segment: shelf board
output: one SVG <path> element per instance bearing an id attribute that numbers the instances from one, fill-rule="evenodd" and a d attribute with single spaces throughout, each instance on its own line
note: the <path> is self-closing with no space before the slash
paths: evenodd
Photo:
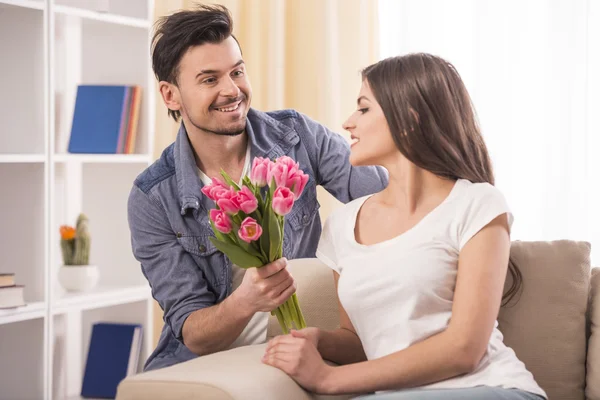
<path id="1" fill-rule="evenodd" d="M 148 28 L 152 25 L 148 20 L 117 15 L 116 14 L 104 13 L 73 7 L 61 5 L 55 5 L 53 8 L 55 13 L 71 16 L 76 16 L 82 18 L 104 22 L 120 25 L 143 28 Z"/>
<path id="2" fill-rule="evenodd" d="M 8 5 L 20 7 L 25 8 L 40 10 L 44 10 L 45 8 L 45 2 L 43 1 L 27 0 L 0 0 L 0 5 Z"/>
<path id="3" fill-rule="evenodd" d="M 31 302 L 24 306 L 12 309 L 6 309 L 0 310 L 0 324 L 4 324 L 28 320 L 40 318 L 43 318 L 45 314 L 45 302 Z"/>
<path id="4" fill-rule="evenodd" d="M 145 154 L 54 154 L 54 162 L 69 162 L 94 163 L 139 163 L 148 164 L 151 159 L 149 155 Z"/>
<path id="5" fill-rule="evenodd" d="M 97 287 L 89 292 L 81 293 L 66 293 L 59 298 L 52 307 L 52 314 L 54 315 L 66 313 L 72 311 L 80 311 L 112 306 L 132 303 L 151 299 L 151 292 L 149 286 L 145 285 L 127 286 L 128 287 L 111 286 Z"/>
<path id="6" fill-rule="evenodd" d="M 45 160 L 45 154 L 0 154 L 0 163 L 43 163 Z"/>

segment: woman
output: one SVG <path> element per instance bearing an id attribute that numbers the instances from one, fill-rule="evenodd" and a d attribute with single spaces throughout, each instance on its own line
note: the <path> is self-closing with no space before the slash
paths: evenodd
<path id="1" fill-rule="evenodd" d="M 263 362 L 281 369 L 310 391 L 330 394 L 379 392 L 371 396 L 381 399 L 543 399 L 547 396 L 512 350 L 504 345 L 496 322 L 508 267 L 513 277 L 513 286 L 503 300 L 507 301 L 518 291 L 521 276 L 516 266 L 509 262 L 511 214 L 503 196 L 495 187 L 490 159 L 478 127 L 467 90 L 453 66 L 440 58 L 425 54 L 413 54 L 381 61 L 365 69 L 357 109 L 344 125 L 353 139 L 350 161 L 354 166 L 381 165 L 389 171 L 389 184 L 385 191 L 358 199 L 335 211 L 325 224 L 316 256 L 333 269 L 339 301 L 341 327 L 333 332 L 310 328 L 273 339 L 266 348 Z M 322 359 L 334 361 L 341 366 L 328 366 Z"/>

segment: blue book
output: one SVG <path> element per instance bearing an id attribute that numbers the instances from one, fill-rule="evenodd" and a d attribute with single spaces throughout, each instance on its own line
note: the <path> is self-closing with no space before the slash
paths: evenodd
<path id="1" fill-rule="evenodd" d="M 115 398 L 118 385 L 126 376 L 137 373 L 137 369 L 142 341 L 142 326 L 138 324 L 98 323 L 93 325 L 81 392 L 81 396 L 85 398 Z"/>
<path id="2" fill-rule="evenodd" d="M 78 85 L 72 124 L 68 152 L 73 153 L 115 154 L 121 152 L 119 148 L 119 138 L 122 126 L 122 121 L 126 116 L 128 108 L 129 86 L 103 85 Z"/>

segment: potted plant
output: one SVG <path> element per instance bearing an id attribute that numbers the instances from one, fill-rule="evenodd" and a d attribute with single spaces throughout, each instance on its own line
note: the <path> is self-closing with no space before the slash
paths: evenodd
<path id="1" fill-rule="evenodd" d="M 65 290 L 77 292 L 87 291 L 93 288 L 97 283 L 99 275 L 97 267 L 89 264 L 90 246 L 91 239 L 89 234 L 88 219 L 82 212 L 77 219 L 75 227 L 64 225 L 60 227 L 60 241 L 63 263 L 59 270 L 58 278 L 61 285 Z"/>

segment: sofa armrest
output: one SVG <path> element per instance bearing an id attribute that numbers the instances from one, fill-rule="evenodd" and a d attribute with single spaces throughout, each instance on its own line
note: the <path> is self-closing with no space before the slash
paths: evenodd
<path id="1" fill-rule="evenodd" d="M 279 369 L 263 364 L 260 360 L 264 352 L 266 344 L 242 347 L 201 357 L 173 366 L 128 377 L 119 384 L 116 400 L 182 400 L 186 399 L 221 400 L 311 400 L 315 399 L 322 400 L 330 399 L 341 400 L 348 399 L 352 396 L 326 396 L 314 395 L 304 390 L 292 379 Z"/>
<path id="2" fill-rule="evenodd" d="M 233 400 L 244 399 L 271 400 L 323 400 L 327 399 L 344 400 L 353 396 L 331 396 L 315 395 L 304 390 L 286 374 L 280 370 L 263 364 L 261 360 L 266 344 L 238 348 L 201 357 L 173 366 L 128 377 L 119 384 L 116 400 L 179 400 L 195 398 L 210 400 L 216 399 Z M 329 330 L 334 329 L 339 326 L 338 308 L 332 271 L 317 259 L 290 259 L 289 268 L 297 283 L 297 296 L 308 326 L 314 326 Z M 268 330 L 268 339 L 282 333 L 275 317 L 270 318 Z"/>
<path id="3" fill-rule="evenodd" d="M 332 270 L 316 258 L 307 258 L 290 260 L 288 267 L 297 284 L 297 297 L 306 322 L 308 326 L 317 327 L 327 330 L 332 330 L 339 327 L 339 316 L 337 299 Z M 282 333 L 276 317 L 270 316 L 267 335 L 269 339 Z"/>
<path id="4" fill-rule="evenodd" d="M 586 395 L 587 400 L 600 400 L 600 268 L 593 268 L 592 272 L 590 292 L 590 307 L 589 314 L 591 335 L 588 342 L 587 357 Z"/>

